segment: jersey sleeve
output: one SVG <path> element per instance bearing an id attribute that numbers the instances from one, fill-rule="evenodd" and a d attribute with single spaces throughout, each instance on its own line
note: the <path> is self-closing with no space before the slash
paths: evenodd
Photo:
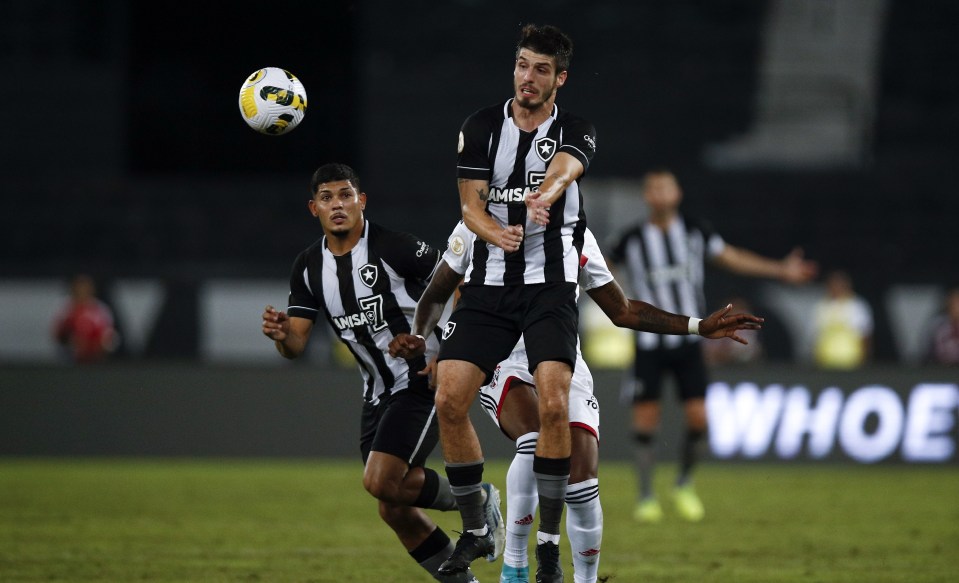
<path id="1" fill-rule="evenodd" d="M 290 290 L 288 301 L 287 314 L 291 317 L 305 318 L 315 322 L 320 307 L 310 287 L 307 263 L 308 251 L 303 251 L 294 262 L 290 278 Z"/>
<path id="2" fill-rule="evenodd" d="M 562 143 L 557 151 L 573 155 L 583 164 L 584 174 L 588 171 L 590 163 L 595 156 L 596 148 L 596 130 L 592 123 L 579 118 L 572 118 L 563 128 Z"/>
<path id="3" fill-rule="evenodd" d="M 587 228 L 584 235 L 584 242 L 581 259 L 581 266 L 579 278 L 579 285 L 586 291 L 600 287 L 610 282 L 614 279 L 608 267 L 597 242 L 591 231 Z"/>
<path id="4" fill-rule="evenodd" d="M 384 231 L 378 239 L 380 255 L 398 275 L 404 278 L 427 280 L 432 276 L 438 264 L 440 256 L 439 250 L 431 246 L 426 242 L 409 233 L 392 231 Z"/>
<path id="5" fill-rule="evenodd" d="M 447 248 L 443 254 L 442 259 L 457 273 L 461 275 L 465 274 L 468 268 L 472 258 L 472 248 L 475 241 L 476 235 L 467 227 L 463 221 L 459 221 L 448 239 Z"/>
<path id="6" fill-rule="evenodd" d="M 698 219 L 694 221 L 694 226 L 701 231 L 706 247 L 705 251 L 706 257 L 710 260 L 714 259 L 723 252 L 726 246 L 724 239 L 715 230 L 709 222 L 705 220 Z"/>
<path id="7" fill-rule="evenodd" d="M 457 178 L 489 181 L 492 176 L 492 162 L 489 158 L 489 142 L 491 138 L 491 130 L 487 117 L 478 112 L 466 119 L 462 127 L 458 138 L 457 153 Z"/>

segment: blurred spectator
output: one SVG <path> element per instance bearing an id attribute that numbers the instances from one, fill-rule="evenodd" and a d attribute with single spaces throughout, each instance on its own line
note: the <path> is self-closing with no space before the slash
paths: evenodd
<path id="1" fill-rule="evenodd" d="M 959 366 L 959 287 L 949 290 L 945 300 L 945 311 L 933 320 L 930 330 L 930 344 L 928 352 L 928 362 L 935 364 L 955 366 Z"/>
<path id="2" fill-rule="evenodd" d="M 84 274 L 79 274 L 70 281 L 70 300 L 57 316 L 54 323 L 54 339 L 66 349 L 72 361 L 79 363 L 88 363 L 101 361 L 114 351 L 117 345 L 118 336 L 114 326 L 113 313 L 107 305 L 97 298 L 97 291 L 93 278 Z"/>
<path id="3" fill-rule="evenodd" d="M 826 296 L 815 305 L 813 317 L 813 353 L 815 362 L 820 368 L 851 370 L 859 367 L 869 358 L 874 324 L 872 310 L 868 303 L 854 292 L 852 280 L 846 272 L 839 270 L 834 270 L 826 277 Z"/>
<path id="4" fill-rule="evenodd" d="M 759 330 L 740 330 L 738 334 L 748 341 L 746 345 L 735 342 L 702 342 L 703 354 L 706 364 L 711 366 L 720 365 L 736 365 L 756 362 L 764 358 L 764 349 L 760 337 Z M 734 312 L 755 313 L 754 309 L 743 297 L 733 297 L 722 301 L 723 305 L 732 304 Z"/>

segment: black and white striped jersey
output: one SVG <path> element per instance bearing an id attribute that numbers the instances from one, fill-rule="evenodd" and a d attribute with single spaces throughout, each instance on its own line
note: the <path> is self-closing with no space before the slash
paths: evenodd
<path id="1" fill-rule="evenodd" d="M 396 334 L 411 331 L 411 324 L 416 305 L 439 261 L 439 251 L 412 235 L 387 229 L 366 221 L 362 238 L 349 254 L 335 256 L 329 251 L 325 236 L 301 253 L 293 263 L 287 312 L 289 316 L 316 320 L 317 314 L 321 312 L 338 337 L 353 354 L 364 381 L 364 400 L 376 404 L 382 396 L 405 389 L 416 374 L 438 352 L 440 328 L 427 339 L 427 354 L 423 357 L 409 361 L 389 356 L 388 344 Z"/>
<path id="2" fill-rule="evenodd" d="M 591 123 L 555 106 L 551 116 L 533 132 L 522 131 L 512 120 L 511 99 L 504 103 L 479 110 L 466 120 L 461 131 L 458 151 L 457 178 L 489 181 L 489 189 L 486 210 L 501 226 L 523 224 L 526 236 L 518 252 L 506 254 L 500 248 L 478 239 L 473 250 L 473 262 L 465 277 L 466 285 L 518 285 L 551 282 L 576 282 L 586 220 L 579 180 L 575 181 L 551 207 L 549 224 L 544 227 L 527 220 L 526 194 L 536 190 L 545 178 L 547 166 L 557 152 L 565 152 L 577 158 L 587 170 L 595 153 L 596 133 Z"/>
<path id="3" fill-rule="evenodd" d="M 611 254 L 611 259 L 626 268 L 629 283 L 635 298 L 674 313 L 705 316 L 704 274 L 706 261 L 720 255 L 726 243 L 707 223 L 680 217 L 672 222 L 666 231 L 646 221 L 623 234 Z M 665 335 L 648 332 L 637 332 L 636 345 L 638 350 L 652 350 L 658 348 L 676 348 L 687 342 L 699 342 L 700 336 Z"/>

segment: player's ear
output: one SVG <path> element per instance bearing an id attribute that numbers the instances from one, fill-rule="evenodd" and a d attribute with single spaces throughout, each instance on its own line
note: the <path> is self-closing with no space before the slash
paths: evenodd
<path id="1" fill-rule="evenodd" d="M 569 72 L 564 70 L 557 74 L 556 81 L 557 88 L 562 87 L 565 83 Z"/>
<path id="2" fill-rule="evenodd" d="M 315 199 L 311 198 L 308 202 L 308 207 L 313 217 L 318 217 L 319 213 L 317 208 L 316 205 Z"/>
<path id="3" fill-rule="evenodd" d="M 360 192 L 358 196 L 361 210 L 365 210 L 366 203 L 367 199 L 367 195 L 363 192 Z"/>

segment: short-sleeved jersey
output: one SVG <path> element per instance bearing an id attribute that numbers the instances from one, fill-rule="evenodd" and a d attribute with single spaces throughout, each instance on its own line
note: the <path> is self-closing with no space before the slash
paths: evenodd
<path id="1" fill-rule="evenodd" d="M 588 228 L 584 230 L 583 253 L 580 260 L 582 267 L 579 274 L 579 287 L 586 291 L 606 285 L 614 279 L 608 267 L 594 236 Z M 442 258 L 456 273 L 465 274 L 469 267 L 474 247 L 473 243 L 479 238 L 460 220 L 449 237 L 447 248 L 443 254 Z M 525 339 L 521 336 L 508 360 L 519 358 L 526 362 Z M 579 354 L 579 347 L 577 343 L 577 351 Z M 582 361 L 581 355 L 577 360 Z"/>
<path id="2" fill-rule="evenodd" d="M 489 181 L 486 210 L 501 226 L 524 225 L 525 238 L 519 250 L 508 254 L 498 247 L 479 240 L 475 242 L 472 267 L 465 275 L 466 285 L 518 285 L 564 281 L 576 284 L 586 218 L 579 179 L 570 184 L 563 195 L 551 205 L 549 225 L 543 227 L 527 219 L 525 197 L 544 181 L 548 164 L 559 151 L 575 156 L 588 169 L 596 148 L 596 131 L 591 123 L 555 106 L 550 117 L 533 132 L 522 131 L 513 121 L 510 99 L 504 103 L 482 109 L 467 118 L 461 129 L 457 165 L 457 178 Z"/>
<path id="3" fill-rule="evenodd" d="M 714 258 L 725 249 L 725 241 L 706 222 L 681 218 L 672 221 L 666 232 L 649 222 L 645 222 L 627 231 L 613 248 L 611 258 L 614 262 L 625 266 L 632 291 L 636 298 L 674 313 L 687 314 L 705 314 L 704 274 L 706 261 Z M 652 350 L 658 348 L 677 348 L 684 343 L 700 341 L 697 335 L 666 335 L 647 332 L 637 332 L 637 349 Z"/>
<path id="4" fill-rule="evenodd" d="M 439 251 L 412 235 L 390 230 L 366 221 L 362 238 L 350 253 L 336 257 L 329 251 L 325 236 L 301 253 L 295 260 L 290 281 L 290 292 L 287 311 L 289 316 L 316 320 L 318 313 L 322 313 L 334 332 L 353 354 L 364 381 L 364 400 L 376 404 L 383 396 L 405 389 L 438 350 L 440 328 L 428 337 L 426 356 L 408 361 L 391 357 L 388 352 L 388 344 L 396 334 L 411 331 L 411 324 L 416 305 L 438 263 Z"/>

